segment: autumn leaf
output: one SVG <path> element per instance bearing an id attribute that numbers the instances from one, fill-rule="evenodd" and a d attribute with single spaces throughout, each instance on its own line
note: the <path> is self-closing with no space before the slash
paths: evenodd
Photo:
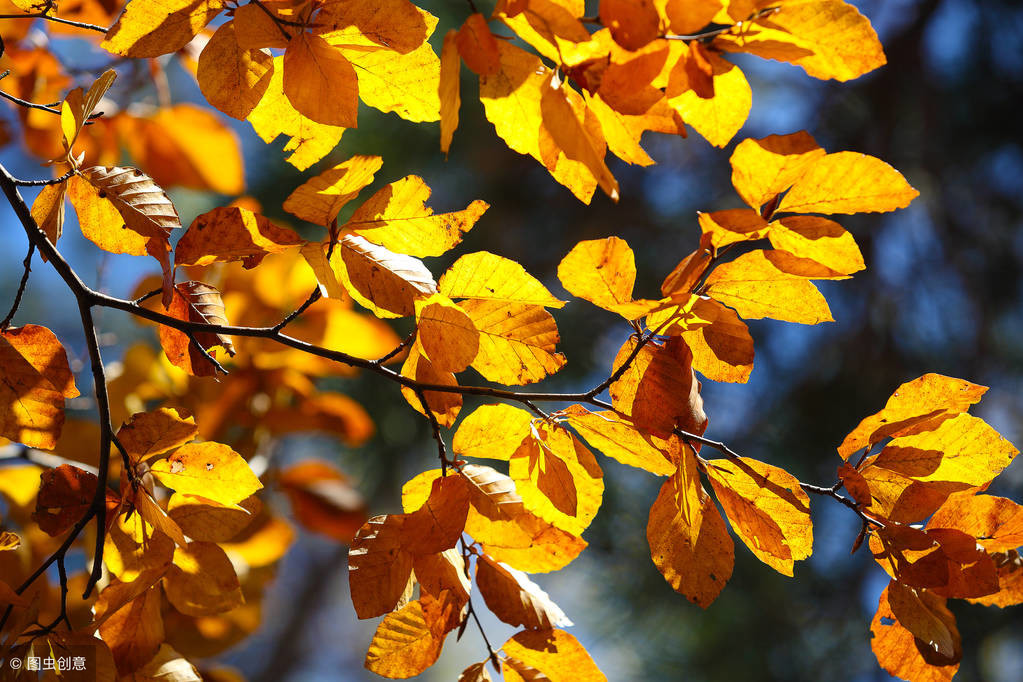
<path id="1" fill-rule="evenodd" d="M 734 562 L 734 546 L 719 512 L 710 497 L 703 489 L 693 449 L 686 445 L 679 446 L 676 440 L 675 449 L 679 457 L 679 464 L 674 474 L 662 484 L 661 490 L 650 511 L 646 532 L 653 562 L 674 589 L 702 608 L 707 608 L 717 597 L 732 574 Z"/>
<path id="2" fill-rule="evenodd" d="M 958 529 L 975 538 L 977 543 L 989 552 L 1007 552 L 1023 546 L 1023 507 L 1010 499 L 988 495 L 953 495 L 934 514 L 928 522 L 928 528 L 947 528 Z"/>
<path id="3" fill-rule="evenodd" d="M 506 404 L 482 405 L 462 420 L 452 442 L 452 449 L 461 456 L 503 460 L 509 460 L 516 452 L 524 439 L 530 434 L 532 415 L 525 410 Z"/>
<path id="4" fill-rule="evenodd" d="M 891 586 L 898 584 L 893 582 L 881 595 L 878 608 L 871 625 L 872 640 L 871 645 L 879 664 L 890 673 L 904 679 L 923 680 L 930 682 L 950 681 L 957 671 L 961 654 L 959 633 L 956 627 L 954 617 L 944 604 L 944 600 L 928 595 L 924 604 L 920 604 L 934 620 L 935 632 L 947 647 L 951 647 L 951 655 L 941 655 L 940 648 L 934 649 L 926 642 L 919 639 L 898 620 L 891 606 L 890 597 Z"/>
<path id="5" fill-rule="evenodd" d="M 183 613 L 195 616 L 206 616 L 229 610 L 244 603 L 239 581 L 234 568 L 226 553 L 216 543 L 195 541 L 179 547 L 175 551 L 172 564 L 163 578 L 164 589 L 168 600 L 174 608 Z"/>
<path id="6" fill-rule="evenodd" d="M 262 485 L 245 460 L 228 446 L 212 442 L 186 444 L 179 448 L 166 459 L 155 462 L 151 468 L 154 475 L 163 484 L 180 493 L 201 496 L 228 506 L 236 505 L 260 489 Z"/>
<path id="7" fill-rule="evenodd" d="M 304 116 L 315 122 L 326 125 L 348 128 L 357 128 L 359 92 L 358 78 L 354 67 L 341 51 L 333 47 L 321 37 L 298 31 L 290 40 L 283 59 L 283 91 L 294 108 Z M 331 92 L 331 97 L 322 97 L 324 92 Z"/>
<path id="8" fill-rule="evenodd" d="M 366 668 L 385 677 L 403 679 L 418 675 L 435 662 L 439 655 L 443 644 L 444 634 L 436 632 L 428 625 L 421 600 L 414 600 L 399 610 L 387 615 L 378 628 L 369 647 L 365 663 Z"/>
<path id="9" fill-rule="evenodd" d="M 759 139 L 745 139 L 737 145 L 730 159 L 733 186 L 746 203 L 758 212 L 764 205 L 786 190 L 805 173 L 808 167 L 825 156 L 825 152 L 807 132 L 802 131 L 787 135 L 773 135 Z"/>
<path id="10" fill-rule="evenodd" d="M 326 3 L 317 18 L 318 30 L 326 35 L 330 35 L 349 44 L 367 47 L 384 47 L 402 54 L 412 52 L 424 43 L 436 26 L 437 18 L 408 0 L 351 0 L 340 3 Z"/>
<path id="11" fill-rule="evenodd" d="M 351 543 L 358 530 L 367 521 L 366 502 L 349 479 L 326 462 L 306 461 L 283 470 L 278 478 L 278 482 L 288 497 L 296 520 L 307 529 L 345 543 Z"/>
<path id="12" fill-rule="evenodd" d="M 68 182 L 64 182 L 54 185 L 47 185 L 37 196 L 32 206 L 31 214 L 37 225 L 46 235 L 49 241 L 55 245 L 62 234 L 65 217 L 65 200 L 67 196 Z"/>
<path id="13" fill-rule="evenodd" d="M 384 247 L 372 243 L 360 236 L 348 234 L 342 238 L 330 263 L 342 283 L 354 299 L 382 318 L 400 317 L 415 314 L 415 300 L 428 297 L 437 293 L 437 286 L 431 273 L 420 260 L 407 255 L 395 253 Z"/>
<path id="14" fill-rule="evenodd" d="M 212 348 L 219 346 L 232 356 L 235 351 L 229 336 L 212 332 L 192 332 L 196 342 L 192 342 L 190 335 L 162 324 L 159 328 L 160 343 L 171 363 L 194 376 L 215 376 L 218 370 L 210 359 L 213 355 Z M 174 287 L 171 303 L 165 309 L 165 314 L 180 320 L 195 323 L 219 325 L 228 325 L 223 302 L 219 291 L 204 283 L 196 281 L 177 283 Z"/>
<path id="15" fill-rule="evenodd" d="M 124 606 L 116 610 L 103 608 L 104 595 L 118 584 L 113 583 L 101 593 L 97 609 L 97 619 L 103 619 L 103 623 L 99 627 L 99 634 L 109 647 L 117 666 L 118 673 L 125 675 L 137 670 L 151 660 L 159 648 L 165 637 L 164 623 L 160 612 L 161 602 L 159 589 L 152 587 L 143 591 Z"/>
<path id="16" fill-rule="evenodd" d="M 441 294 L 436 294 L 427 299 L 416 301 L 417 335 L 418 343 L 434 367 L 443 372 L 460 372 L 473 362 L 479 350 L 480 335 L 469 315 L 459 307 Z"/>
<path id="17" fill-rule="evenodd" d="M 759 559 L 784 575 L 793 576 L 793 562 L 810 557 L 813 539 L 808 496 L 801 488 L 797 479 L 783 469 L 748 458 L 710 460 L 707 466 L 707 475 L 731 525 L 733 530 Z"/>
<path id="18" fill-rule="evenodd" d="M 207 265 L 216 262 L 231 262 L 241 260 L 247 269 L 257 266 L 266 255 L 282 252 L 303 244 L 303 240 L 291 229 L 276 225 L 264 216 L 239 206 L 217 207 L 197 217 L 192 223 L 175 246 L 175 261 L 178 266 L 197 265 Z"/>
<path id="19" fill-rule="evenodd" d="M 180 50 L 223 10 L 226 5 L 220 0 L 134 0 L 127 5 L 115 24 L 108 31 L 101 47 L 115 54 L 131 58 L 156 57 Z"/>
<path id="20" fill-rule="evenodd" d="M 881 411 L 864 419 L 844 440 L 838 449 L 839 454 L 845 459 L 858 450 L 881 441 L 888 437 L 914 433 L 935 428 L 943 421 L 967 410 L 981 399 L 987 388 L 967 381 L 936 374 L 926 374 L 910 382 L 904 383 L 895 391 Z"/>
<path id="21" fill-rule="evenodd" d="M 712 381 L 746 383 L 753 369 L 754 349 L 753 339 L 746 325 L 733 310 L 710 298 L 699 297 L 693 304 L 681 335 L 693 355 L 692 364 L 693 369 Z"/>
<path id="22" fill-rule="evenodd" d="M 216 30 L 199 57 L 197 72 L 197 78 L 200 89 L 208 101 L 219 110 L 236 119 L 243 120 L 249 115 L 262 98 L 270 84 L 273 75 L 274 65 L 273 56 L 261 49 L 246 49 L 239 45 L 236 22 L 230 20 Z"/>
<path id="23" fill-rule="evenodd" d="M 402 386 L 402 395 L 413 409 L 425 415 L 428 408 L 438 420 L 440 425 L 449 427 L 453 425 L 462 404 L 462 397 L 458 392 L 424 391 L 423 393 L 427 406 L 423 406 L 416 392 L 411 388 Z M 454 387 L 458 385 L 453 373 L 437 369 L 423 351 L 417 341 L 411 348 L 401 370 L 402 375 L 422 384 L 442 385 Z"/>
<path id="24" fill-rule="evenodd" d="M 480 75 L 494 75 L 500 68 L 500 52 L 497 41 L 489 29 L 485 16 L 475 11 L 466 20 L 456 34 L 455 43 L 457 47 L 457 53 L 466 64 L 469 69 Z"/>
<path id="25" fill-rule="evenodd" d="M 338 212 L 364 188 L 372 183 L 375 173 L 382 167 L 383 159 L 378 156 L 355 155 L 349 159 L 325 171 L 305 182 L 290 194 L 283 204 L 283 209 L 308 222 L 322 226 L 328 226 L 337 216 Z"/>
<path id="26" fill-rule="evenodd" d="M 565 302 L 556 298 L 534 277 L 526 272 L 519 263 L 488 252 L 474 252 L 460 257 L 442 276 L 439 283 L 440 292 L 453 299 L 474 299 L 488 301 L 526 304 L 557 308 L 563 307 Z"/>
<path id="27" fill-rule="evenodd" d="M 734 260 L 716 267 L 707 279 L 705 292 L 708 296 L 735 309 L 740 316 L 747 319 L 768 318 L 805 324 L 815 324 L 833 320 L 830 310 L 824 298 L 808 278 L 786 272 L 775 265 L 767 256 L 767 252 L 759 250 L 743 254 Z"/>
<path id="28" fill-rule="evenodd" d="M 255 524 L 262 505 L 256 496 L 248 497 L 236 506 L 226 506 L 204 497 L 177 493 L 170 498 L 167 507 L 168 515 L 192 541 L 228 543 L 249 527 Z"/>
<path id="29" fill-rule="evenodd" d="M 19 328 L 10 328 L 0 331 L 0 421 L 0 435 L 33 447 L 51 449 L 55 446 L 64 422 L 64 400 L 79 395 L 67 358 L 66 352 L 58 339 L 49 329 L 36 325 L 26 325 Z"/>
<path id="30" fill-rule="evenodd" d="M 566 362 L 564 355 L 555 351 L 560 338 L 554 318 L 542 306 L 477 299 L 470 299 L 460 304 L 480 334 L 478 351 L 472 363 L 473 367 L 489 380 L 511 385 L 534 383 L 558 371 Z"/>
<path id="31" fill-rule="evenodd" d="M 135 462 L 141 461 L 179 447 L 194 439 L 198 432 L 194 417 L 183 410 L 174 408 L 158 408 L 154 411 L 134 414 L 117 432 L 118 440 Z"/>
<path id="32" fill-rule="evenodd" d="M 589 655 L 573 636 L 559 629 L 537 631 L 527 630 L 515 635 L 503 644 L 502 650 L 507 656 L 536 669 L 545 675 L 552 682 L 593 682 L 606 680 Z"/>
<path id="33" fill-rule="evenodd" d="M 440 148 L 447 158 L 454 133 L 458 127 L 461 102 L 460 86 L 461 82 L 461 61 L 456 41 L 459 33 L 452 29 L 445 34 L 440 58 L 439 91 L 439 97 L 440 101 L 439 110 L 441 132 L 440 137 Z"/>
<path id="34" fill-rule="evenodd" d="M 366 50 L 360 47 L 347 47 L 344 38 L 325 36 L 331 44 L 335 45 L 352 64 L 358 79 L 359 97 L 364 104 L 385 113 L 393 112 L 404 119 L 413 122 L 430 122 L 440 120 L 439 82 L 440 78 L 440 60 L 427 41 L 406 55 L 387 50 Z"/>
<path id="35" fill-rule="evenodd" d="M 404 592 L 412 570 L 412 555 L 402 548 L 404 537 L 402 530 L 406 515 L 387 515 L 370 518 L 357 534 L 351 546 L 348 559 L 350 592 L 357 616 L 362 619 L 383 615 L 393 610 Z"/>
<path id="36" fill-rule="evenodd" d="M 85 517 L 95 497 L 99 479 L 93 474 L 68 464 L 63 464 L 55 468 L 43 472 L 35 510 L 32 517 L 41 530 L 54 537 L 58 536 Z M 108 509 L 116 508 L 120 500 L 113 491 L 107 491 L 105 501 Z"/>
<path id="37" fill-rule="evenodd" d="M 744 74 L 738 67 L 714 53 L 709 52 L 696 41 L 689 44 L 690 54 L 682 56 L 673 68 L 672 77 L 677 81 L 687 70 L 687 61 L 696 60 L 702 64 L 708 84 L 707 90 L 693 89 L 691 80 L 686 76 L 684 84 L 668 82 L 668 104 L 681 115 L 682 119 L 715 147 L 724 147 L 744 125 L 752 105 L 752 92 Z"/>
<path id="38" fill-rule="evenodd" d="M 430 495 L 421 507 L 405 516 L 401 530 L 401 545 L 403 550 L 415 554 L 435 554 L 454 547 L 464 528 L 469 505 L 469 491 L 465 479 L 458 477 L 442 477 L 434 480 Z"/>
<path id="39" fill-rule="evenodd" d="M 777 210 L 781 212 L 810 212 L 827 214 L 840 213 L 885 212 L 906 207 L 920 193 L 911 187 L 899 172 L 886 163 L 874 157 L 852 152 L 836 152 L 814 161 L 809 167 L 794 183 L 782 200 Z"/>
<path id="40" fill-rule="evenodd" d="M 557 627 L 564 627 L 573 625 L 561 610 L 540 587 L 531 581 L 527 575 L 484 555 L 478 559 L 476 579 L 479 589 L 489 609 L 501 620 L 513 626 L 521 626 L 536 630 L 547 630 Z"/>
<path id="41" fill-rule="evenodd" d="M 425 204 L 432 192 L 420 176 L 410 175 L 382 188 L 360 206 L 344 226 L 372 242 L 393 251 L 417 257 L 439 256 L 456 246 L 490 206 L 480 199 L 472 202 L 466 209 L 449 213 L 437 214 Z"/>
<path id="42" fill-rule="evenodd" d="M 611 411 L 591 411 L 580 405 L 574 405 L 562 411 L 568 422 L 578 434 L 593 447 L 599 450 L 604 454 L 624 464 L 642 469 L 658 475 L 669 475 L 675 471 L 675 467 L 662 451 L 663 441 L 653 436 L 641 433 L 633 423 Z"/>
<path id="43" fill-rule="evenodd" d="M 558 277 L 564 287 L 574 295 L 589 301 L 600 307 L 613 311 L 620 305 L 632 301 L 636 272 L 633 252 L 625 241 L 617 237 L 610 237 L 606 239 L 579 242 L 562 260 L 558 268 Z"/>

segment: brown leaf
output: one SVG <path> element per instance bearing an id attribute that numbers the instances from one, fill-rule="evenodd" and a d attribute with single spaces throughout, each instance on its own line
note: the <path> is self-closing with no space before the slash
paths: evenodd
<path id="1" fill-rule="evenodd" d="M 195 376 L 216 376 L 217 370 L 204 351 L 214 354 L 213 347 L 222 347 L 229 355 L 234 355 L 234 347 L 229 335 L 209 332 L 194 332 L 193 335 L 201 348 L 192 343 L 186 333 L 161 324 L 159 331 L 161 345 L 172 364 Z M 165 308 L 165 314 L 184 321 L 217 325 L 229 325 L 220 291 L 204 283 L 196 281 L 177 283 L 173 288 L 171 304 Z"/>
<path id="2" fill-rule="evenodd" d="M 350 591 L 357 616 L 362 619 L 379 616 L 391 612 L 404 592 L 412 570 L 412 555 L 402 548 L 402 529 L 406 515 L 387 515 L 373 517 L 359 530 L 349 550 L 349 575 Z"/>
<path id="3" fill-rule="evenodd" d="M 540 587 L 531 581 L 526 574 L 496 561 L 485 555 L 478 559 L 476 580 L 488 608 L 501 620 L 513 626 L 521 626 L 536 630 L 544 630 L 573 625 L 561 610 Z"/>

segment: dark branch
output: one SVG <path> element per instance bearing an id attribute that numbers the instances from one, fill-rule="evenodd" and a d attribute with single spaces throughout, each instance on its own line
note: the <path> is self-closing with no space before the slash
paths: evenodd
<path id="1" fill-rule="evenodd" d="M 51 15 L 45 12 L 29 14 L 10 14 L 0 15 L 0 19 L 26 19 L 41 18 L 53 22 L 72 26 L 101 33 L 107 33 L 108 29 L 97 25 L 62 18 Z"/>
<path id="2" fill-rule="evenodd" d="M 9 327 L 21 303 L 28 281 L 31 271 L 31 263 L 35 250 L 35 243 L 30 241 L 28 252 L 23 262 L 24 271 L 11 308 L 0 324 L 0 330 L 4 330 Z"/>

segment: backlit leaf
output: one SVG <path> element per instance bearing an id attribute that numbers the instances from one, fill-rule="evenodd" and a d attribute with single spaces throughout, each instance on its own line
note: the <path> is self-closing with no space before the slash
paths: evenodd
<path id="1" fill-rule="evenodd" d="M 340 210 L 364 188 L 372 182 L 375 174 L 382 167 L 383 159 L 378 156 L 355 155 L 349 159 L 325 171 L 305 182 L 290 194 L 283 204 L 283 209 L 307 222 L 326 227 L 335 218 Z"/>
<path id="2" fill-rule="evenodd" d="M 961 652 L 959 648 L 959 633 L 955 626 L 954 618 L 944 605 L 944 600 L 931 597 L 934 613 L 938 614 L 947 629 L 957 654 L 947 659 L 928 647 L 927 643 L 919 640 L 897 620 L 889 602 L 889 587 L 880 596 L 878 609 L 871 624 L 871 646 L 880 666 L 890 673 L 904 679 L 919 680 L 923 682 L 946 682 L 952 679 L 958 669 Z"/>
<path id="3" fill-rule="evenodd" d="M 509 656 L 542 672 L 552 682 L 602 682 L 607 679 L 600 671 L 587 652 L 571 634 L 558 629 L 542 631 L 524 631 L 517 634 L 503 644 L 502 651 Z"/>
<path id="4" fill-rule="evenodd" d="M 802 131 L 787 135 L 773 135 L 759 139 L 745 139 L 737 145 L 730 159 L 732 170 L 732 182 L 736 190 L 746 203 L 756 210 L 790 187 L 814 162 L 824 157 L 825 152 L 807 132 Z"/>
<path id="5" fill-rule="evenodd" d="M 339 243 L 331 260 L 335 270 L 353 298 L 379 316 L 385 318 L 412 315 L 415 311 L 415 301 L 437 293 L 437 286 L 430 272 L 421 261 L 410 256 L 395 253 L 358 235 L 345 235 Z"/>
<path id="6" fill-rule="evenodd" d="M 194 439 L 198 432 L 194 418 L 185 411 L 173 408 L 159 408 L 154 411 L 134 414 L 117 432 L 117 438 L 134 461 L 141 461 L 176 448 Z"/>
<path id="7" fill-rule="evenodd" d="M 312 121 L 325 125 L 349 128 L 357 128 L 357 119 L 359 92 L 358 78 L 352 64 L 341 51 L 331 46 L 321 37 L 299 31 L 290 41 L 283 57 L 283 90 L 294 109 Z M 331 93 L 329 97 L 322 96 L 327 92 Z"/>
<path id="8" fill-rule="evenodd" d="M 429 298 L 416 302 L 416 308 L 418 343 L 429 358 L 434 367 L 440 371 L 459 372 L 465 369 L 474 359 L 478 352 L 480 336 L 471 319 L 462 309 L 441 294 L 435 294 Z"/>
<path id="9" fill-rule="evenodd" d="M 228 446 L 212 442 L 185 444 L 173 453 L 169 458 L 155 462 L 152 466 L 153 473 L 161 483 L 180 493 L 201 496 L 226 505 L 235 505 L 263 487 L 245 460 Z"/>
<path id="10" fill-rule="evenodd" d="M 374 516 L 361 528 L 352 543 L 348 558 L 350 591 L 357 616 L 362 619 L 383 615 L 393 610 L 404 592 L 412 570 L 412 556 L 402 548 L 404 515 Z"/>
<path id="11" fill-rule="evenodd" d="M 610 237 L 606 239 L 579 242 L 562 260 L 558 268 L 558 277 L 564 287 L 574 295 L 587 300 L 605 309 L 614 310 L 617 305 L 631 301 L 636 274 L 634 255 L 627 243 L 618 237 Z"/>
<path id="12" fill-rule="evenodd" d="M 580 405 L 573 405 L 562 412 L 567 416 L 569 424 L 592 446 L 607 456 L 627 465 L 637 467 L 658 475 L 668 475 L 674 472 L 676 468 L 662 452 L 659 447 L 665 442 L 652 436 L 642 434 L 635 425 L 611 411 L 591 411 Z"/>
<path id="13" fill-rule="evenodd" d="M 222 548 L 213 542 L 190 542 L 187 546 L 178 547 L 175 551 L 172 565 L 164 576 L 163 583 L 168 600 L 174 608 L 183 613 L 195 616 L 211 615 L 229 610 L 244 603 L 239 581 L 229 558 Z"/>
<path id="14" fill-rule="evenodd" d="M 837 152 L 818 159 L 796 180 L 777 208 L 779 212 L 808 212 L 828 214 L 840 213 L 885 212 L 906 207 L 920 193 L 911 187 L 902 175 L 888 164 L 874 157 L 852 152 Z"/>
<path id="15" fill-rule="evenodd" d="M 237 119 L 244 120 L 260 101 L 270 84 L 274 68 L 273 57 L 267 52 L 260 49 L 244 49 L 238 43 L 235 22 L 227 22 L 219 27 L 210 39 L 200 56 L 198 63 L 197 77 L 201 92 L 211 104 L 224 113 Z"/>
<path id="16" fill-rule="evenodd" d="M 444 632 L 437 633 L 428 625 L 421 600 L 410 602 L 398 611 L 388 614 L 380 624 L 370 644 L 365 661 L 365 668 L 384 677 L 402 679 L 412 677 L 421 673 L 437 660 L 443 644 Z"/>
<path id="17" fill-rule="evenodd" d="M 815 324 L 833 320 L 828 304 L 814 285 L 807 278 L 791 274 L 780 269 L 766 257 L 766 251 L 759 250 L 743 254 L 734 260 L 716 267 L 707 279 L 706 294 L 720 302 L 734 308 L 741 317 L 748 319 L 768 318 L 805 324 Z"/>
<path id="18" fill-rule="evenodd" d="M 533 415 L 522 409 L 506 404 L 481 405 L 462 421 L 452 441 L 452 449 L 461 456 L 491 459 L 508 460 L 513 456 L 525 437 L 529 435 Z"/>
<path id="19" fill-rule="evenodd" d="M 161 345 L 171 363 L 194 376 L 215 376 L 217 370 L 206 355 L 216 346 L 223 348 L 228 354 L 234 355 L 234 347 L 229 336 L 211 332 L 194 332 L 193 336 L 201 348 L 191 341 L 188 334 L 162 324 L 158 331 Z M 175 284 L 171 303 L 165 310 L 166 314 L 177 319 L 190 322 L 220 325 L 228 325 L 220 292 L 210 286 L 197 280 Z"/>
<path id="20" fill-rule="evenodd" d="M 485 555 L 479 558 L 477 565 L 477 583 L 488 608 L 501 620 L 513 626 L 521 626 L 536 630 L 546 630 L 556 627 L 563 627 L 572 625 L 563 612 L 540 587 L 531 581 L 526 574 L 492 559 Z"/>
<path id="21" fill-rule="evenodd" d="M 132 0 L 106 35 L 101 47 L 115 54 L 131 58 L 154 57 L 175 52 L 181 49 L 225 8 L 223 0 Z"/>
<path id="22" fill-rule="evenodd" d="M 266 255 L 282 252 L 302 244 L 303 240 L 293 230 L 276 225 L 264 216 L 239 206 L 216 207 L 195 219 L 175 246 L 175 261 L 177 265 L 207 265 L 214 262 L 229 262 L 241 260 L 245 268 L 252 268 L 259 264 Z"/>

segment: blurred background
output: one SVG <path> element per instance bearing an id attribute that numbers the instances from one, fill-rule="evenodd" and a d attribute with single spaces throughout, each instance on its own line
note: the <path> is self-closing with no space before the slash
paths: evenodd
<path id="1" fill-rule="evenodd" d="M 1017 445 L 1023 442 L 1023 138 L 1019 131 L 1023 89 L 1023 6 L 1016 0 L 867 0 L 855 2 L 874 24 L 887 53 L 889 65 L 849 84 L 815 81 L 797 67 L 735 54 L 755 93 L 750 120 L 728 148 L 716 151 L 694 133 L 686 140 L 648 134 L 643 143 L 658 164 L 646 169 L 611 163 L 623 197 L 615 205 L 598 192 L 590 206 L 581 205 L 534 161 L 506 149 L 482 114 L 475 87 L 464 69 L 461 120 L 448 160 L 439 153 L 437 125 L 416 125 L 367 109 L 360 113 L 360 129 L 347 132 L 335 153 L 303 175 L 283 162 L 279 142 L 266 146 L 245 123 L 234 126 L 243 145 L 249 194 L 260 199 L 268 216 L 289 222 L 278 206 L 307 176 L 357 153 L 381 154 L 385 162 L 372 189 L 410 173 L 420 174 L 434 190 L 431 203 L 438 211 L 462 208 L 472 199 L 485 199 L 492 208 L 453 254 L 427 262 L 436 275 L 463 252 L 488 250 L 519 261 L 557 294 L 564 293 L 554 275 L 558 262 L 578 240 L 618 235 L 630 243 L 638 260 L 637 297 L 655 295 L 660 281 L 699 241 L 695 212 L 741 206 L 729 182 L 731 149 L 742 138 L 807 130 L 829 151 L 852 150 L 880 157 L 901 171 L 922 194 L 908 209 L 892 214 L 840 218 L 862 247 L 868 269 L 848 281 L 820 283 L 837 322 L 811 327 L 768 321 L 749 323 L 756 343 L 756 367 L 748 385 L 702 384 L 711 435 L 741 454 L 782 466 L 807 483 L 831 484 L 839 461 L 834 448 L 861 418 L 879 409 L 896 386 L 929 371 L 961 377 L 992 387 L 974 411 Z M 846 508 L 814 498 L 815 551 L 790 580 L 765 567 L 737 542 L 735 572 L 720 598 L 705 612 L 672 591 L 651 562 L 645 536 L 647 513 L 662 481 L 605 458 L 606 493 L 600 513 L 585 535 L 590 547 L 560 573 L 535 578 L 577 625 L 571 629 L 611 680 L 885 680 L 870 650 L 869 624 L 887 578 L 864 549 L 849 555 L 859 524 Z M 377 620 L 357 622 L 347 593 L 346 547 L 296 528 L 296 541 L 265 596 L 262 623 L 252 636 L 214 659 L 259 682 L 379 679 L 361 668 Z M 400 485 L 437 461 L 424 420 L 409 409 L 392 385 L 361 376 L 332 385 L 362 401 L 378 428 L 369 444 L 353 450 L 324 437 L 293 436 L 278 443 L 274 454 L 286 463 L 316 456 L 332 462 L 352 478 L 373 514 L 400 511 Z M 1019 681 L 1023 663 L 1023 620 L 1020 613 L 953 602 L 965 651 L 958 680 Z M 614 317 L 580 300 L 555 313 L 569 365 L 538 387 L 553 390 L 585 390 L 605 375 L 629 328 Z M 82 358 L 77 312 L 51 270 L 37 261 L 19 320 L 47 324 Z M 91 282 L 124 295 L 152 267 L 148 259 L 106 256 L 68 229 L 62 249 Z M 0 212 L 0 300 L 5 310 L 20 278 L 24 236 L 9 211 Z M 472 626 L 458 644 L 451 637 L 440 660 L 422 679 L 451 680 L 486 651 Z M 106 357 L 117 359 L 127 343 L 153 333 L 108 310 L 102 316 Z M 176 190 L 173 195 L 185 224 L 222 198 Z M 442 19 L 434 43 L 467 15 L 464 2 L 421 2 Z M 41 177 L 41 169 L 15 145 L 0 152 L 4 164 L 20 177 Z M 1023 500 L 1023 467 L 1017 463 L 997 480 L 990 492 Z M 193 79 L 171 70 L 175 101 L 203 101 Z M 514 631 L 491 617 L 483 622 L 495 647 Z M 467 399 L 463 415 L 480 403 Z"/>

